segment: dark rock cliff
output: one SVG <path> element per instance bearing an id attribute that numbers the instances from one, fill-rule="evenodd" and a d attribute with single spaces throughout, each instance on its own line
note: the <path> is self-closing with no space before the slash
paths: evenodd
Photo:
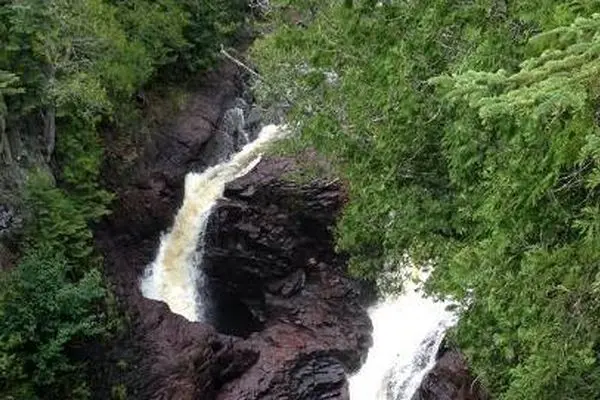
<path id="1" fill-rule="evenodd" d="M 370 345 L 371 324 L 359 300 L 361 287 L 344 276 L 345 260 L 334 253 L 331 228 L 343 203 L 343 192 L 338 184 L 330 182 L 314 182 L 303 186 L 281 180 L 280 175 L 295 167 L 290 161 L 269 159 L 262 162 L 252 173 L 228 186 L 225 200 L 220 202 L 210 223 L 206 251 L 206 273 L 213 299 L 218 305 L 222 296 L 228 299 L 237 298 L 240 306 L 252 316 L 258 331 L 250 334 L 237 326 L 234 333 L 250 335 L 237 343 L 237 348 L 253 351 L 259 355 L 256 363 L 237 379 L 225 384 L 217 399 L 347 399 L 345 374 L 358 368 Z M 226 307 L 214 311 L 212 320 L 218 322 L 231 317 Z"/>
<path id="2" fill-rule="evenodd" d="M 223 200 L 215 207 L 207 234 L 205 273 L 208 323 L 192 323 L 170 312 L 166 305 L 143 298 L 139 289 L 139 279 L 155 255 L 161 235 L 170 225 L 181 200 L 185 173 L 205 167 L 215 145 L 232 120 L 224 111 L 231 108 L 241 89 L 238 70 L 226 65 L 208 78 L 190 101 L 189 107 L 157 136 L 137 164 L 128 181 L 111 182 L 119 200 L 113 214 L 97 229 L 97 242 L 105 257 L 106 270 L 117 297 L 129 316 L 129 332 L 120 343 L 98 352 L 121 367 L 120 371 L 99 366 L 98 377 L 127 385 L 129 397 L 137 399 L 347 399 L 346 373 L 357 369 L 369 346 L 371 325 L 366 313 L 360 305 L 360 287 L 344 275 L 345 261 L 334 253 L 330 229 L 344 201 L 344 192 L 334 182 L 315 182 L 305 185 L 292 184 L 281 177 L 294 167 L 291 160 L 264 159 L 250 174 L 228 186 Z M 109 398 L 105 391 L 98 389 L 96 398 Z"/>
<path id="3" fill-rule="evenodd" d="M 468 367 L 465 359 L 461 353 L 456 349 L 443 345 L 440 349 L 437 355 L 437 362 L 433 369 L 425 376 L 412 400 L 488 400 L 489 397 L 486 392 L 471 374 Z"/>

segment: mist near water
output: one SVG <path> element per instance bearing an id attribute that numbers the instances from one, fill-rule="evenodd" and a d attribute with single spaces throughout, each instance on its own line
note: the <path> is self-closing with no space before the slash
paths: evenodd
<path id="1" fill-rule="evenodd" d="M 438 350 L 443 340 L 446 330 L 456 322 L 455 314 L 447 310 L 448 303 L 438 302 L 424 296 L 418 284 L 407 280 L 403 294 L 384 299 L 368 310 L 373 326 L 373 345 L 369 351 L 366 362 L 357 373 L 349 378 L 350 400 L 411 400 L 426 373 L 434 366 Z"/>
<path id="2" fill-rule="evenodd" d="M 204 235 L 211 212 L 218 199 L 222 197 L 226 184 L 246 174 L 260 162 L 261 153 L 268 143 L 285 136 L 286 132 L 285 126 L 269 125 L 262 128 L 256 140 L 248 144 L 229 160 L 209 168 L 201 173 L 188 173 L 185 178 L 185 189 L 183 203 L 177 213 L 172 227 L 167 233 L 162 235 L 156 258 L 147 268 L 140 284 L 142 293 L 147 298 L 165 302 L 173 312 L 182 316 L 191 321 L 197 321 L 203 318 L 203 306 L 198 289 L 202 275 L 200 270 L 204 247 Z"/>

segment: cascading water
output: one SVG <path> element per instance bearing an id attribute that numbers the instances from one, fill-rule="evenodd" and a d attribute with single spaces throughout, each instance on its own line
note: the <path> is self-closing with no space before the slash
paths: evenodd
<path id="1" fill-rule="evenodd" d="M 455 323 L 456 316 L 447 309 L 448 304 L 424 297 L 419 284 L 409 281 L 405 286 L 404 294 L 384 299 L 368 311 L 373 324 L 373 345 L 369 352 L 366 362 L 358 372 L 349 378 L 350 400 L 411 400 L 426 373 L 434 366 L 437 353 L 447 329 Z"/>
<path id="2" fill-rule="evenodd" d="M 198 292 L 200 273 L 198 268 L 201 264 L 203 248 L 203 237 L 211 211 L 217 200 L 222 196 L 227 183 L 248 173 L 260 160 L 261 152 L 268 143 L 284 136 L 287 129 L 274 125 L 269 125 L 262 128 L 256 140 L 248 144 L 228 161 L 211 167 L 200 173 L 188 173 L 185 179 L 185 190 L 183 203 L 176 216 L 171 230 L 162 236 L 158 253 L 156 259 L 149 265 L 141 282 L 141 289 L 144 297 L 165 302 L 173 312 L 181 315 L 191 321 L 196 321 L 203 317 L 203 309 Z"/>
<path id="3" fill-rule="evenodd" d="M 227 183 L 248 173 L 260 161 L 261 153 L 267 143 L 285 136 L 286 128 L 270 124 L 261 130 L 256 140 L 248 144 L 229 160 L 209 168 L 201 173 L 189 173 L 186 177 L 183 203 L 176 216 L 171 230 L 162 236 L 156 259 L 149 265 L 141 281 L 141 289 L 144 297 L 165 302 L 173 312 L 181 315 L 191 321 L 197 321 L 203 317 L 203 308 L 198 290 L 202 276 L 200 269 L 202 262 L 205 229 L 213 207 L 222 195 Z M 373 325 L 373 344 L 365 364 L 358 373 L 349 379 L 351 400 L 410 400 L 426 372 L 430 370 L 435 362 L 435 357 L 446 329 L 456 321 L 454 315 L 446 309 L 447 304 L 436 302 L 423 296 L 420 292 L 418 284 L 408 283 L 404 295 L 388 298 L 371 308 L 369 312 Z"/>

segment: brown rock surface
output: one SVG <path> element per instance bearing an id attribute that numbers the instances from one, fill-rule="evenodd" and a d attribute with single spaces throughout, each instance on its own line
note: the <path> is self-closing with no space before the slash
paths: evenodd
<path id="1" fill-rule="evenodd" d="M 489 398 L 484 389 L 478 384 L 470 373 L 465 359 L 458 350 L 443 346 L 438 353 L 438 359 L 435 366 L 424 378 L 419 388 L 411 400 L 488 400 Z"/>
<path id="2" fill-rule="evenodd" d="M 143 298 L 139 289 L 139 279 L 155 255 L 161 235 L 170 225 L 181 200 L 185 173 L 205 167 L 211 142 L 220 131 L 221 117 L 228 104 L 240 91 L 239 72 L 227 65 L 207 79 L 208 83 L 197 91 L 184 111 L 156 137 L 140 159 L 128 180 L 111 182 L 109 165 L 106 175 L 118 197 L 113 214 L 96 229 L 97 243 L 105 257 L 106 270 L 117 297 L 126 310 L 130 321 L 128 335 L 118 344 L 110 346 L 103 356 L 114 361 L 126 358 L 130 364 L 118 373 L 107 367 L 100 376 L 127 384 L 128 398 L 143 399 L 347 399 L 345 373 L 358 367 L 369 345 L 371 324 L 359 303 L 359 286 L 344 276 L 345 261 L 334 254 L 330 229 L 343 202 L 343 193 L 338 185 L 329 182 L 295 185 L 280 178 L 294 164 L 288 160 L 264 160 L 252 173 L 227 187 L 226 198 L 217 205 L 209 227 L 205 267 L 209 290 L 204 294 L 211 300 L 208 312 L 211 323 L 192 323 L 170 312 L 165 304 Z M 110 398 L 108 393 L 97 390 L 96 398 Z"/>
<path id="3" fill-rule="evenodd" d="M 217 289 L 212 298 L 237 296 L 241 304 L 262 326 L 259 331 L 250 334 L 246 340 L 236 343 L 236 348 L 253 350 L 259 353 L 258 361 L 239 378 L 226 384 L 218 396 L 218 400 L 265 399 L 347 399 L 345 373 L 358 368 L 370 345 L 371 324 L 359 301 L 360 287 L 344 275 L 345 260 L 334 254 L 331 229 L 343 201 L 343 193 L 337 183 L 321 182 L 298 185 L 277 179 L 281 172 L 294 167 L 289 161 L 269 159 L 258 165 L 255 171 L 230 185 L 225 192 L 227 199 L 220 203 L 209 226 L 205 268 L 211 287 Z M 221 310 L 220 314 L 227 314 L 229 310 Z"/>
<path id="4" fill-rule="evenodd" d="M 129 178 L 124 181 L 112 181 L 110 164 L 105 174 L 117 197 L 112 215 L 96 230 L 97 243 L 105 258 L 106 271 L 115 293 L 130 319 L 129 332 L 123 343 L 109 346 L 108 360 L 127 359 L 130 365 L 127 371 L 101 373 L 102 377 L 120 375 L 117 380 L 126 384 L 129 396 L 136 399 L 209 399 L 214 397 L 222 383 L 244 370 L 256 359 L 257 354 L 245 349 L 234 349 L 236 338 L 221 335 L 209 324 L 191 323 L 169 311 L 165 304 L 145 299 L 139 289 L 139 281 L 146 267 L 154 258 L 162 234 L 170 225 L 183 195 L 183 180 L 186 172 L 204 167 L 202 157 L 209 141 L 217 134 L 222 111 L 239 92 L 239 72 L 231 66 L 225 66 L 205 78 L 206 83 L 195 92 L 184 111 L 171 123 L 166 124 L 144 151 Z M 186 118 L 205 120 L 202 130 L 195 130 L 197 125 L 186 123 Z M 110 398 L 106 393 L 98 392 L 96 398 Z"/>

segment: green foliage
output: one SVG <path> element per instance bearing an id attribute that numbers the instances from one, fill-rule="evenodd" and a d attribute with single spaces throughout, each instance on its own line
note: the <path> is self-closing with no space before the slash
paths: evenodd
<path id="1" fill-rule="evenodd" d="M 96 222 L 108 212 L 106 208 L 113 196 L 99 186 L 100 170 L 103 157 L 103 149 L 97 133 L 87 128 L 85 124 L 74 121 L 69 125 L 64 127 L 65 136 L 59 137 L 57 145 L 57 158 L 62 166 L 59 177 L 62 188 L 68 191 L 70 197 L 78 204 L 78 208 L 87 221 Z"/>
<path id="2" fill-rule="evenodd" d="M 178 5 L 176 1 L 170 0 L 151 1 L 145 0 L 122 0 L 113 2 L 118 5 L 118 17 L 123 23 L 124 28 L 131 41 L 136 41 L 142 44 L 148 55 L 155 65 L 163 65 L 175 61 L 175 53 L 186 46 L 186 41 L 184 37 L 182 28 L 189 24 L 188 18 L 182 7 Z"/>
<path id="3" fill-rule="evenodd" d="M 80 371 L 68 359 L 65 349 L 104 332 L 103 317 L 98 308 L 104 295 L 99 272 L 92 269 L 75 282 L 68 278 L 67 260 L 54 249 L 46 246 L 30 249 L 15 271 L 2 277 L 0 288 L 0 392 L 4 398 L 34 398 L 38 396 L 46 398 L 86 398 L 84 388 L 61 378 L 67 373 L 75 377 Z"/>
<path id="4" fill-rule="evenodd" d="M 76 113 L 80 117 L 90 120 L 103 113 L 110 112 L 111 106 L 107 90 L 132 90 L 150 75 L 149 67 L 143 68 L 147 61 L 134 59 L 143 49 L 127 41 L 123 31 L 115 17 L 115 10 L 100 0 L 88 0 L 81 2 L 61 0 L 43 1 L 33 0 L 8 5 L 14 52 L 19 52 L 19 56 L 11 56 L 13 63 L 18 63 L 16 68 L 28 68 L 32 63 L 37 66 L 35 75 L 26 76 L 26 82 L 31 85 L 35 85 L 42 94 L 41 105 L 54 105 L 63 114 Z M 137 76 L 132 83 L 131 75 Z M 92 21 L 103 21 L 96 24 Z M 130 69 L 122 69 L 126 65 Z"/>
<path id="5" fill-rule="evenodd" d="M 22 88 L 18 87 L 19 79 L 15 74 L 10 73 L 6 71 L 0 70 L 0 135 L 3 135 L 6 129 L 6 120 L 8 116 L 8 108 L 6 103 L 5 96 L 13 95 L 18 94 L 23 92 Z M 0 145 L 0 156 L 4 150 Z M 3 138 L 0 138 L 0 143 L 3 143 Z"/>
<path id="6" fill-rule="evenodd" d="M 240 30 L 245 18 L 247 2 L 243 0 L 183 0 L 178 2 L 188 16 L 189 23 L 184 29 L 183 33 L 188 45 L 178 52 L 179 67 L 188 72 L 195 72 L 205 69 L 214 63 L 220 46 L 227 46 L 234 42 L 236 33 Z"/>
<path id="7" fill-rule="evenodd" d="M 5 71 L 0 70 L 0 108 L 4 115 L 6 111 L 6 105 L 3 96 L 18 94 L 23 92 L 23 89 L 18 87 L 19 79 L 15 74 Z"/>
<path id="8" fill-rule="evenodd" d="M 79 170 L 65 174 L 65 188 L 56 187 L 52 177 L 41 172 L 32 173 L 27 184 L 27 202 L 30 213 L 27 224 L 25 256 L 15 271 L 4 277 L 0 291 L 0 351 L 7 359 L 5 368 L 12 373 L 0 374 L 0 393 L 20 398 L 62 398 L 85 399 L 90 397 L 86 382 L 84 365 L 67 354 L 75 348 L 110 333 L 114 333 L 120 322 L 112 303 L 112 295 L 105 290 L 98 268 L 101 264 L 98 256 L 94 251 L 92 233 L 88 225 L 107 213 L 107 204 L 111 196 L 97 186 L 98 169 L 89 167 L 85 159 L 72 161 L 69 165 L 79 165 Z"/>
<path id="9" fill-rule="evenodd" d="M 111 398 L 114 400 L 126 400 L 127 398 L 127 389 L 125 385 L 123 384 L 118 384 L 120 385 L 113 386 L 111 389 Z"/>
<path id="10" fill-rule="evenodd" d="M 485 1 L 457 2 L 439 0 L 396 2 L 379 6 L 355 0 L 350 8 L 341 1 L 303 7 L 303 2 L 277 2 L 283 12 L 293 7 L 309 25 L 299 26 L 278 14 L 273 32 L 254 45 L 253 54 L 268 85 L 259 85 L 261 100 L 291 105 L 289 117 L 299 127 L 296 141 L 323 152 L 349 180 L 351 199 L 338 228 L 338 248 L 350 253 L 353 272 L 374 279 L 408 253 L 417 262 L 434 261 L 436 268 L 430 286 L 434 294 L 453 297 L 462 304 L 461 320 L 453 335 L 470 360 L 473 370 L 497 399 L 594 399 L 600 391 L 600 331 L 598 291 L 600 287 L 600 193 L 600 140 L 598 122 L 600 52 L 600 3 L 596 1 L 555 2 L 547 0 L 524 2 Z"/>
<path id="11" fill-rule="evenodd" d="M 112 195 L 101 187 L 100 169 L 104 156 L 100 127 L 127 123 L 135 112 L 133 95 L 154 79 L 181 78 L 181 71 L 194 71 L 211 66 L 220 45 L 228 45 L 243 19 L 244 2 L 240 0 L 221 0 L 217 2 L 205 0 L 6 0 L 0 4 L 0 158 L 11 161 L 10 147 L 5 132 L 36 137 L 26 142 L 34 142 L 43 137 L 46 159 L 51 160 L 56 177 L 32 170 L 25 189 L 27 220 L 22 249 L 25 257 L 14 272 L 0 272 L 0 397 L 20 399 L 49 398 L 85 399 L 91 393 L 85 382 L 85 366 L 72 357 L 73 350 L 87 341 L 100 340 L 119 325 L 112 295 L 104 289 L 98 269 L 101 260 L 94 250 L 91 225 L 107 214 Z M 126 398 L 125 387 L 117 386 L 112 397 Z"/>
<path id="12" fill-rule="evenodd" d="M 187 0 L 182 2 L 171 0 L 150 1 L 146 0 L 87 0 L 81 1 L 59 0 L 25 0 L 6 2 L 0 14 L 3 28 L 0 33 L 6 46 L 0 54 L 0 67 L 21 76 L 27 90 L 24 98 L 28 104 L 27 109 L 52 106 L 57 108 L 58 116 L 74 117 L 90 122 L 90 127 L 100 118 L 111 114 L 121 103 L 138 90 L 162 67 L 179 70 L 210 66 L 220 43 L 227 45 L 242 19 L 243 5 L 239 0 L 222 0 L 217 3 L 204 0 Z"/>
<path id="13" fill-rule="evenodd" d="M 468 350 L 471 360 L 490 387 L 510 398 L 553 398 L 563 398 L 565 392 L 574 398 L 593 398 L 600 388 L 600 382 L 592 378 L 600 372 L 594 351 L 600 340 L 598 325 L 597 277 L 599 253 L 596 211 L 600 198 L 594 188 L 598 170 L 593 143 L 599 132 L 594 111 L 599 99 L 598 84 L 600 32 L 600 18 L 595 15 L 588 19 L 578 18 L 571 25 L 550 30 L 532 38 L 530 56 L 517 72 L 467 72 L 458 76 L 435 78 L 456 116 L 445 132 L 446 157 L 449 161 L 451 179 L 462 195 L 458 212 L 471 219 L 471 239 L 449 262 L 448 273 L 457 270 L 461 275 L 446 279 L 449 283 L 467 285 L 477 293 L 485 293 L 465 314 L 457 336 Z M 479 351 L 468 344 L 476 337 L 486 343 L 493 343 L 492 351 Z M 478 332 L 481 320 L 487 320 L 494 331 Z"/>
<path id="14" fill-rule="evenodd" d="M 88 264 L 93 258 L 93 250 L 92 233 L 89 227 L 88 223 L 97 219 L 106 213 L 106 204 L 81 202 L 75 197 L 71 196 L 62 189 L 56 187 L 50 176 L 41 172 L 31 174 L 29 179 L 27 192 L 28 206 L 31 214 L 29 219 L 27 237 L 32 246 L 39 242 L 67 255 L 73 266 L 84 270 L 88 268 Z M 103 192 L 92 193 L 96 196 L 100 196 Z"/>

